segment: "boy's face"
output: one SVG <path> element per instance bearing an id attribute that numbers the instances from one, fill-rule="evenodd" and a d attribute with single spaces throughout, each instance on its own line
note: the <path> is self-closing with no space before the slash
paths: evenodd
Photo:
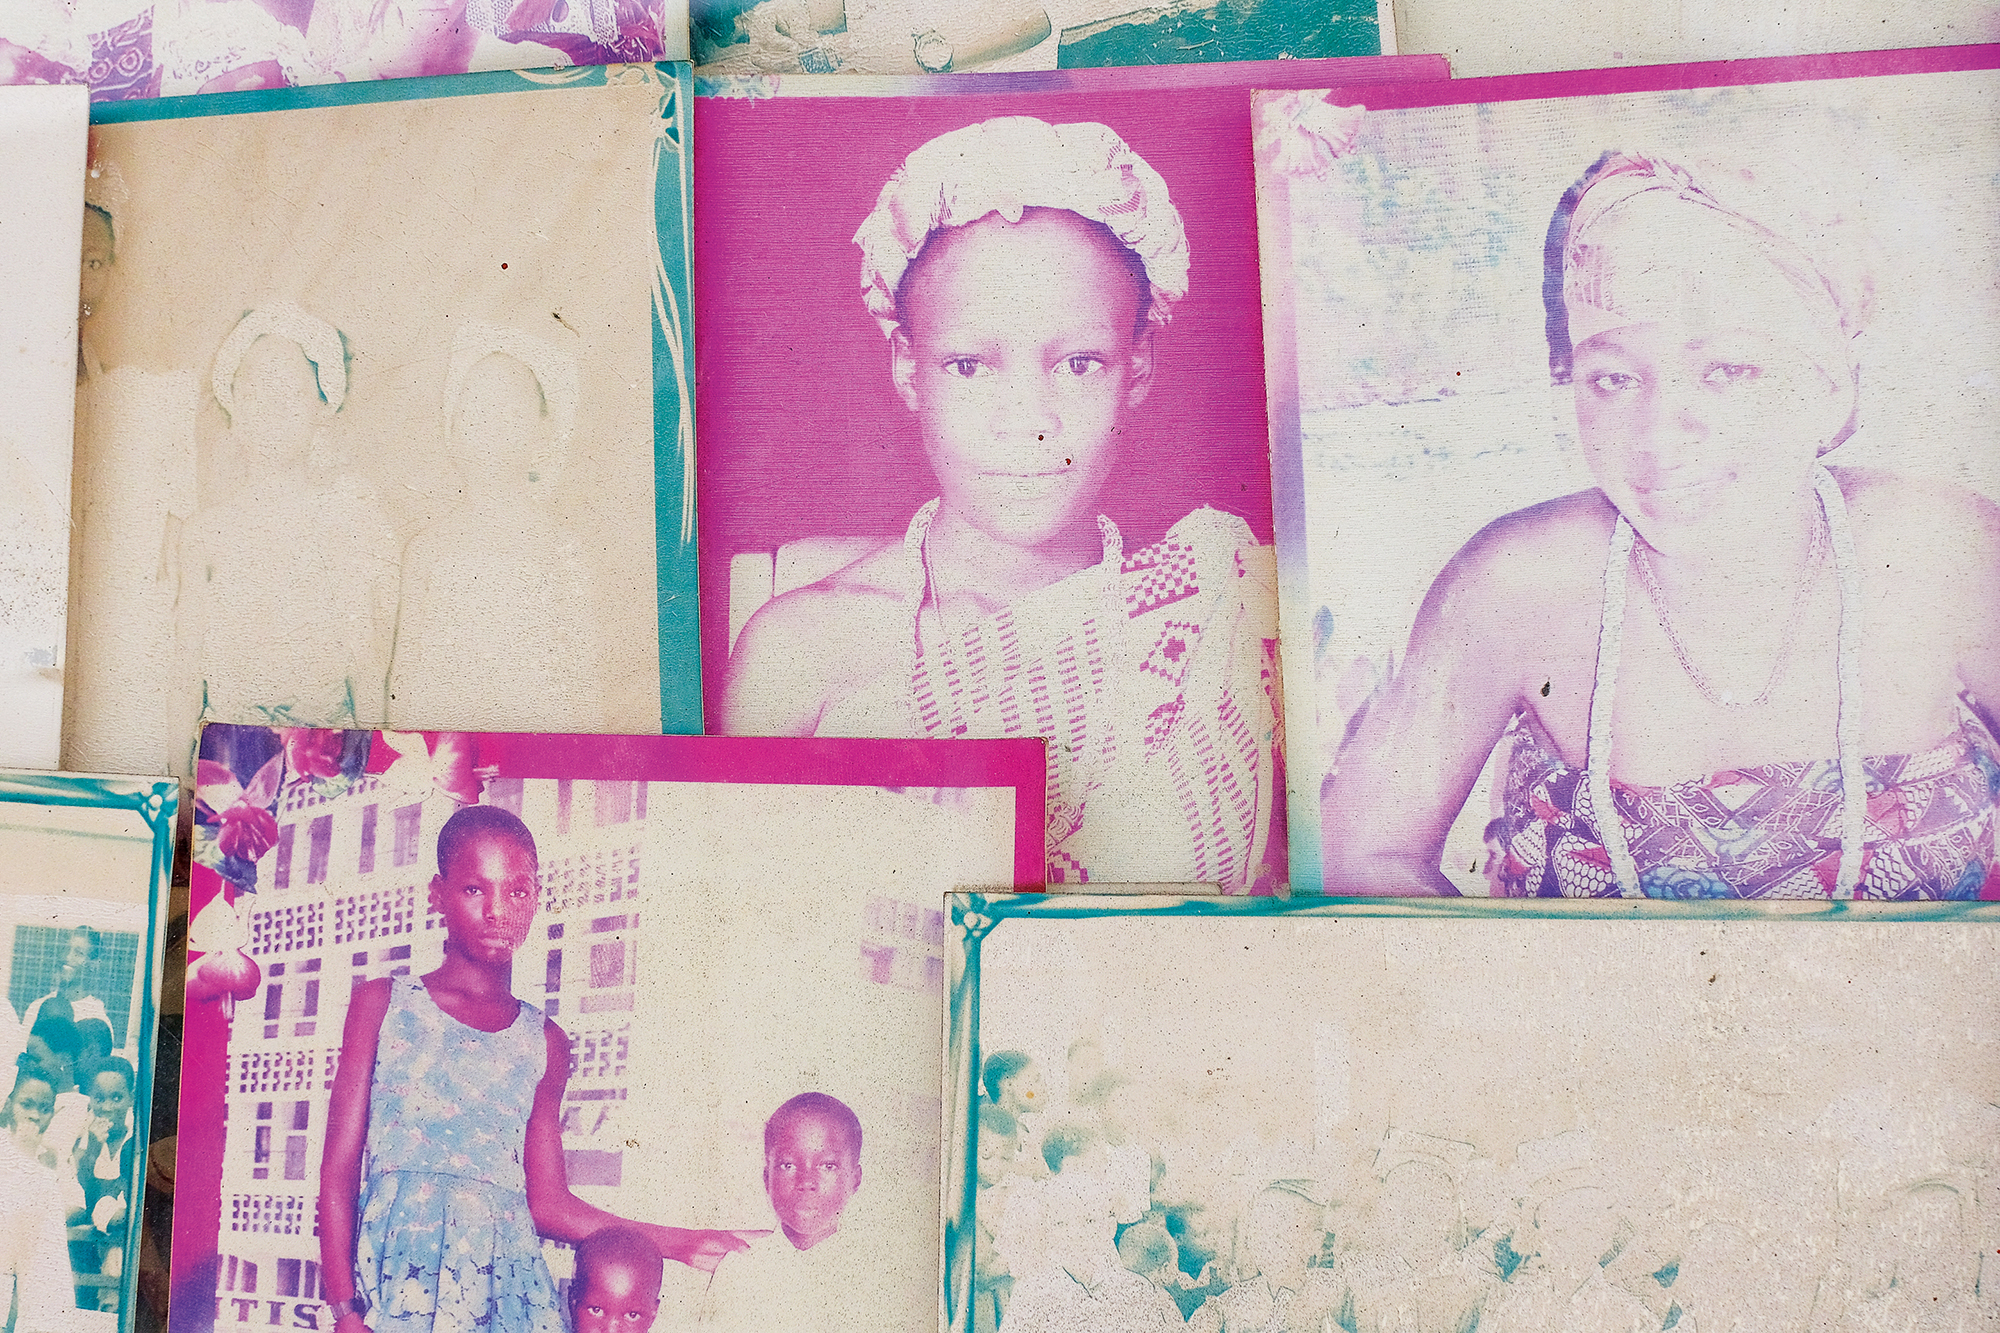
<path id="1" fill-rule="evenodd" d="M 107 1070 L 96 1075 L 92 1080 L 89 1096 L 91 1114 L 105 1120 L 114 1131 L 122 1131 L 127 1124 L 132 1103 L 132 1093 L 122 1074 Z"/>
<path id="2" fill-rule="evenodd" d="M 918 417 L 924 444 L 947 505 L 978 530 L 1007 545 L 1038 547 L 1092 515 L 1115 454 L 1124 416 L 1143 400 L 1151 379 L 1151 333 L 1138 333 L 1139 295 L 1129 271 L 1103 236 L 1067 210 L 1030 209 L 1017 224 L 996 214 L 937 238 L 901 292 L 903 323 L 892 340 L 894 377 L 900 396 Z"/>
<path id="3" fill-rule="evenodd" d="M 651 1274 L 641 1275 L 626 1261 L 614 1259 L 594 1265 L 587 1274 L 579 1274 L 571 1299 L 574 1333 L 643 1333 L 650 1328 L 658 1312 L 660 1300 L 660 1280 Z"/>
<path id="4" fill-rule="evenodd" d="M 538 864 L 534 852 L 516 838 L 491 833 L 462 843 L 430 885 L 431 907 L 443 917 L 451 947 L 472 962 L 507 963 L 526 938 L 538 905 Z"/>
<path id="5" fill-rule="evenodd" d="M 812 1115 L 797 1115 L 779 1126 L 766 1158 L 765 1183 L 775 1213 L 787 1234 L 802 1249 L 836 1231 L 846 1202 L 859 1188 L 862 1172 L 856 1155 L 841 1128 Z"/>

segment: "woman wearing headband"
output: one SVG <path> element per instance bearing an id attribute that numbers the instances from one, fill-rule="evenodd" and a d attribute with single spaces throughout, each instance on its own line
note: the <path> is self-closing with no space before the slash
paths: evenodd
<path id="1" fill-rule="evenodd" d="M 1322 796 L 1324 862 L 1329 893 L 1449 893 L 1438 851 L 1494 745 L 1511 726 L 1502 879 L 1511 893 L 1548 896 L 1965 898 L 2000 889 L 1994 843 L 2000 752 L 1992 734 L 2000 676 L 2000 509 L 1962 490 L 1820 461 L 1856 430 L 1864 292 L 1805 246 L 1734 203 L 1757 186 L 1745 173 L 1701 176 L 1654 157 L 1609 153 L 1565 195 L 1550 230 L 1544 287 L 1553 375 L 1572 387 L 1582 451 L 1598 487 L 1501 517 L 1460 550 L 1430 589 L 1398 671 L 1355 725 Z"/>
<path id="2" fill-rule="evenodd" d="M 1006 117 L 956 130 L 919 147 L 893 175 L 858 232 L 863 299 L 889 342 L 891 374 L 934 471 L 938 495 L 917 507 L 906 535 L 819 582 L 770 601 L 745 625 L 731 664 L 723 722 L 730 734 L 1049 738 L 1050 792 L 1047 871 L 1050 882 L 1159 881 L 1251 886 L 1284 856 L 1269 836 L 1279 803 L 1270 655 L 1275 620 L 1269 556 L 1241 519 L 1206 507 L 1184 517 L 1159 544 L 1128 554 L 1118 526 L 1100 510 L 1106 479 L 1155 374 L 1154 345 L 1189 285 L 1186 236 L 1163 179 L 1106 126 Z"/>

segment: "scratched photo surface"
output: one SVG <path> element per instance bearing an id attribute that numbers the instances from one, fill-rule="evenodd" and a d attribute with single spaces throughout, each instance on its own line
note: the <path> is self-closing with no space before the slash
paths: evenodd
<path id="1" fill-rule="evenodd" d="M 148 930 L 157 913 L 150 897 L 155 858 L 154 833 L 136 810 L 40 803 L 11 793 L 0 805 L 0 1056 L 7 1074 L 0 1129 L 0 1297 L 17 1311 L 18 1327 L 112 1332 L 133 1326 L 130 1301 L 139 1250 L 136 1217 L 146 1165 L 143 1080 L 150 1078 L 157 977 Z"/>
<path id="2" fill-rule="evenodd" d="M 84 245 L 101 266 L 100 295 L 84 322 L 77 453 L 78 576 L 66 762 L 77 769 L 186 773 L 197 720 L 659 731 L 661 719 L 655 520 L 654 275 L 661 251 L 653 225 L 656 170 L 676 171 L 685 128 L 668 112 L 676 83 L 652 66 L 628 66 L 549 89 L 500 73 L 485 93 L 105 124 L 93 130 Z"/>
<path id="3" fill-rule="evenodd" d="M 1205 883 L 1236 891 L 1278 883 L 1284 863 L 1275 688 L 1275 615 L 1252 178 L 1243 87 L 889 98 L 887 80 L 866 80 L 872 95 L 698 98 L 697 233 L 703 675 L 709 729 L 727 734 L 1052 736 L 1048 882 Z M 909 254 L 968 236 L 929 327 L 982 349 L 949 361 L 927 345 L 907 396 L 895 380 L 896 294 Z M 1004 367 L 995 340 L 1032 330 L 1037 347 Z M 949 411 L 949 395 L 990 406 Z"/>
<path id="4" fill-rule="evenodd" d="M 1999 583 L 2000 249 L 1995 74 L 1958 70 L 1618 95 L 1541 98 L 1370 112 L 1273 94 L 1259 119 L 1272 344 L 1284 634 L 1294 820 L 1294 886 L 1331 892 L 1964 897 L 1996 894 L 1992 731 L 2000 685 Z M 1832 514 L 1814 476 L 1822 456 L 1845 513 Z M 1611 553 L 1619 525 L 1637 536 L 1629 561 Z M 1556 225 L 1557 203 L 1583 186 L 1575 215 Z M 1669 338 L 1682 364 L 1633 340 Z"/>
<path id="5" fill-rule="evenodd" d="M 1993 920 L 1582 919 L 1362 917 L 1299 901 L 1250 914 L 1105 898 L 1074 919 L 982 912 L 978 899 L 953 898 L 954 942 L 990 926 L 954 974 L 952 1185 L 947 1190 L 951 1329 L 1209 1329 L 1653 1333 L 1657 1330 L 1975 1330 L 2000 1317 L 2000 1052 L 1980 1016 L 1994 1004 L 2000 937 Z"/>
<path id="6" fill-rule="evenodd" d="M 431 894 L 441 828 L 460 811 L 517 816 L 531 837 L 540 895 L 510 967 L 532 1041 L 461 1068 L 464 1046 L 415 1042 L 410 1054 L 483 1091 L 448 1110 L 414 1095 L 368 1139 L 363 1201 L 386 1197 L 395 1172 L 434 1171 L 439 1189 L 475 1176 L 500 1189 L 511 1161 L 519 1224 L 511 1241 L 466 1222 L 464 1255 L 423 1251 L 424 1213 L 405 1195 L 388 1234 L 368 1230 L 356 1262 L 390 1244 L 401 1257 L 368 1298 L 413 1309 L 438 1298 L 440 1264 L 477 1292 L 470 1314 L 492 1318 L 485 1292 L 520 1293 L 567 1308 L 578 1260 L 572 1246 L 537 1236 L 546 1216 L 518 1200 L 527 1097 L 546 1072 L 541 1016 L 568 1036 L 570 1059 L 557 1110 L 564 1183 L 581 1200 L 632 1222 L 763 1232 L 715 1276 L 668 1261 L 659 1330 L 921 1328 L 933 1320 L 938 1282 L 937 1200 L 944 893 L 964 884 L 1006 889 L 1039 873 L 1040 819 L 1017 822 L 1017 810 L 1041 810 L 1042 761 L 1038 742 L 749 742 L 712 738 L 519 736 L 205 728 L 194 854 L 186 1052 L 175 1207 L 173 1330 L 330 1327 L 320 1194 L 332 1092 L 354 987 L 384 977 L 413 1012 L 426 1012 L 420 980 L 443 964 L 452 929 Z M 800 1250 L 776 1227 L 789 1215 L 766 1187 L 766 1121 L 800 1094 L 813 1094 L 819 1126 L 846 1109 L 861 1128 L 856 1187 L 831 1212 L 836 1234 Z M 370 1097 L 399 1096 L 405 1072 L 384 1029 Z M 403 1265 L 424 1271 L 405 1289 Z"/>

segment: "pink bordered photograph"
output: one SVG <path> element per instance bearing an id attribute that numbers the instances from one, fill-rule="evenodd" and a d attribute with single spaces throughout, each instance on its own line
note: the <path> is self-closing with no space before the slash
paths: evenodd
<path id="1" fill-rule="evenodd" d="M 855 97 L 789 78 L 696 101 L 697 382 L 704 692 L 709 731 L 746 735 L 1039 736 L 1050 738 L 1049 884 L 1201 883 L 1240 893 L 1282 884 L 1285 858 L 1270 505 L 1247 83 L 1227 83 L 1211 68 L 1172 88 L 1153 70 L 1135 91 L 1099 70 L 1089 90 L 962 94 L 930 81 L 857 80 Z M 1297 62 L 1303 74 L 1381 79 L 1436 72 L 1435 62 Z"/>
<path id="2" fill-rule="evenodd" d="M 1365 99 L 1290 92 L 1260 94 L 1257 115 L 1296 887 L 1342 894 L 1915 899 L 2000 897 L 2000 506 L 2000 342 L 1998 48 L 1986 46 L 1468 81 Z"/>
<path id="3" fill-rule="evenodd" d="M 944 893 L 972 883 L 1003 891 L 1039 885 L 1045 765 L 1040 741 L 785 740 L 338 731 L 211 724 L 202 733 L 193 855 L 186 1032 L 174 1197 L 172 1330 L 301 1327 L 350 1333 L 450 1326 L 506 1333 L 587 1328 L 611 1299 L 634 1302 L 654 1330 L 924 1327 L 936 1304 Z"/>

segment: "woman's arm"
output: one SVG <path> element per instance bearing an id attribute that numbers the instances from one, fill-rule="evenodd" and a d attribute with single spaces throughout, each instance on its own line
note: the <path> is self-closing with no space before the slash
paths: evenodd
<path id="1" fill-rule="evenodd" d="M 1324 889 L 1329 894 L 1414 896 L 1458 893 L 1439 868 L 1443 841 L 1521 698 L 1520 635 L 1536 631 L 1521 624 L 1520 615 L 1548 595 L 1529 598 L 1522 572 L 1542 563 L 1516 532 L 1526 515 L 1512 515 L 1490 526 L 1458 552 L 1430 588 L 1416 619 L 1405 656 L 1391 679 L 1364 705 L 1358 725 L 1341 749 L 1321 795 Z"/>
<path id="2" fill-rule="evenodd" d="M 362 1152 L 365 1146 L 373 1075 L 382 1023 L 388 1007 L 390 981 L 378 978 L 355 987 L 346 1016 L 339 1062 L 330 1096 L 318 1205 L 323 1294 L 328 1303 L 338 1303 L 356 1296 L 356 1229 Z M 347 1314 L 334 1326 L 341 1333 L 366 1333 L 367 1325 L 360 1314 Z"/>
<path id="3" fill-rule="evenodd" d="M 560 1116 L 570 1061 L 569 1040 L 557 1024 L 546 1022 L 547 1066 L 537 1089 L 526 1130 L 525 1159 L 528 1202 L 537 1232 L 547 1238 L 574 1244 L 608 1225 L 634 1225 L 646 1232 L 664 1257 L 711 1273 L 729 1252 L 747 1247 L 747 1238 L 765 1233 L 692 1230 L 629 1221 L 577 1198 L 568 1186 L 561 1143 Z"/>

